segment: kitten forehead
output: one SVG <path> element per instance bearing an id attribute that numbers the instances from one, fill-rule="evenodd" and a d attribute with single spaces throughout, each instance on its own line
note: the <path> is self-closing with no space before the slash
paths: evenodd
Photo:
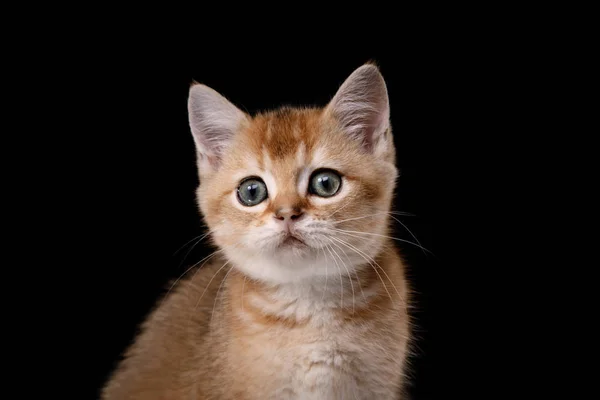
<path id="1" fill-rule="evenodd" d="M 340 166 L 335 153 L 328 152 L 328 147 L 334 145 L 338 150 L 344 137 L 331 132 L 323 122 L 321 110 L 315 109 L 283 109 L 256 115 L 242 132 L 241 145 L 236 150 L 245 153 L 238 159 L 243 160 L 237 167 L 248 173 L 252 171 L 261 171 L 257 175 L 269 180 L 267 185 L 271 191 L 288 190 L 295 185 L 299 193 L 304 192 L 310 175 L 316 168 L 331 168 L 336 169 Z"/>
<path id="2" fill-rule="evenodd" d="M 262 150 L 262 164 L 264 169 L 267 170 L 272 170 L 273 168 L 273 162 L 271 158 L 268 150 L 266 146 L 263 145 Z"/>
<path id="3" fill-rule="evenodd" d="M 296 152 L 296 165 L 299 169 L 300 168 L 307 164 L 306 163 L 306 146 L 304 142 L 300 142 Z"/>
<path id="4" fill-rule="evenodd" d="M 274 162 L 281 159 L 296 158 L 302 158 L 309 154 L 322 133 L 321 120 L 321 110 L 311 109 L 284 109 L 256 115 L 247 128 L 245 133 L 255 145 L 256 154 L 261 154 L 263 160 Z"/>
<path id="5" fill-rule="evenodd" d="M 328 157 L 326 152 L 324 148 L 322 147 L 318 147 L 313 151 L 311 163 L 313 167 L 313 168 L 317 168 L 325 166 L 330 158 Z"/>

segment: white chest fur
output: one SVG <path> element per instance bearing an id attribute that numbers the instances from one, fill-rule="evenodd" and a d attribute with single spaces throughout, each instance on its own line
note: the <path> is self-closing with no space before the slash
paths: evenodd
<path id="1" fill-rule="evenodd" d="M 263 310 L 267 313 L 300 322 L 296 327 L 266 326 L 252 321 L 249 315 L 242 316 L 250 326 L 251 335 L 243 340 L 243 348 L 250 363 L 263 366 L 254 373 L 256 379 L 264 381 L 265 392 L 262 398 L 283 399 L 331 400 L 342 399 L 396 399 L 400 375 L 396 380 L 390 379 L 390 371 L 400 371 L 401 357 L 400 346 L 371 339 L 384 337 L 383 332 L 377 332 L 379 325 L 373 322 L 349 323 L 340 321 L 333 309 L 340 305 L 340 295 L 331 289 L 327 296 L 315 296 L 309 301 L 296 297 L 291 293 L 279 293 L 277 299 L 249 298 L 252 306 Z M 354 299 L 354 306 L 359 307 L 374 294 L 367 291 L 364 297 Z M 352 300 L 350 295 L 346 300 L 351 308 Z"/>
<path id="2" fill-rule="evenodd" d="M 400 357 L 398 353 L 394 360 L 389 357 L 390 349 L 364 340 L 365 337 L 342 332 L 335 332 L 335 338 L 317 334 L 291 335 L 278 331 L 267 334 L 270 344 L 263 349 L 263 361 L 269 371 L 265 377 L 275 384 L 270 390 L 273 399 L 300 399 L 323 400 L 348 399 L 395 399 L 397 395 L 396 390 L 400 378 L 395 382 L 383 378 L 389 375 L 390 371 L 398 368 L 396 364 Z M 287 340 L 293 340 L 295 344 L 290 344 Z"/>

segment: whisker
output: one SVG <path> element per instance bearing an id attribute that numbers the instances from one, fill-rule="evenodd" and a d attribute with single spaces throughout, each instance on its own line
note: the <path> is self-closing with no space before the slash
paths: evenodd
<path id="1" fill-rule="evenodd" d="M 200 297 L 196 303 L 194 307 L 194 311 L 195 311 L 204 295 L 210 286 L 210 285 L 214 279 L 220 272 L 223 268 L 229 264 L 229 260 L 228 260 L 215 272 L 208 283 L 205 287 Z M 191 316 L 190 314 L 190 321 L 193 314 L 193 312 Z M 189 320 L 188 323 L 190 322 Z"/>
<path id="2" fill-rule="evenodd" d="M 205 286 L 205 287 L 197 301 L 190 316 L 188 320 L 188 327 L 190 323 L 195 311 L 200 303 L 203 297 L 210 286 L 212 282 L 215 278 L 230 262 L 230 260 L 227 260 L 213 275 L 209 281 Z M 237 242 L 231 247 L 235 248 L 241 243 Z M 225 279 L 233 267 L 232 266 L 224 278 Z M 201 269 L 201 266 L 194 275 Z M 222 281 L 219 287 L 220 288 L 223 282 Z M 218 251 L 225 251 L 222 249 Z M 212 320 L 212 313 L 211 315 L 211 322 Z M 218 298 L 218 291 L 217 296 Z M 213 311 L 214 313 L 214 306 Z"/>
<path id="3" fill-rule="evenodd" d="M 354 315 L 355 311 L 355 295 L 354 288 L 351 276 L 350 277 L 350 273 L 347 267 L 339 255 L 332 246 L 331 250 L 335 253 L 342 264 L 346 270 L 351 284 L 352 293 L 353 299 L 352 297 L 353 312 L 352 312 Z M 334 242 L 330 240 L 332 244 Z"/>
<path id="4" fill-rule="evenodd" d="M 397 288 L 385 270 L 370 256 L 362 251 L 351 244 L 346 242 L 341 239 L 337 238 L 332 238 L 347 244 L 348 245 L 356 249 L 356 251 L 362 253 L 367 257 L 371 259 L 375 265 L 381 269 L 381 270 L 386 276 L 391 285 L 395 288 L 394 289 L 401 300 L 401 301 L 405 302 L 405 301 L 404 297 L 400 294 Z"/>
<path id="5" fill-rule="evenodd" d="M 207 261 L 215 255 L 223 251 L 222 249 L 216 251 L 205 257 L 203 259 L 192 265 L 177 278 L 170 287 L 167 292 L 163 298 L 161 302 L 161 306 L 166 299 L 171 291 L 181 279 L 185 275 L 192 269 L 197 266 L 204 261 L 204 262 L 198 269 L 194 275 L 194 278 L 196 274 L 202 267 Z"/>
<path id="6" fill-rule="evenodd" d="M 324 249 L 320 248 L 323 252 L 323 253 L 325 260 L 325 267 L 326 271 L 325 278 L 325 288 L 322 295 L 321 302 L 323 302 L 327 291 L 328 277 L 328 269 L 327 254 L 326 254 Z"/>
<path id="7" fill-rule="evenodd" d="M 357 231 L 344 230 L 336 228 L 330 228 L 335 231 L 346 234 L 350 236 L 354 236 L 351 234 L 362 235 L 369 235 L 387 238 L 411 244 L 435 256 L 436 255 L 429 250 L 418 244 L 404 239 L 396 238 L 391 236 L 378 234 L 374 233 Z"/>
<path id="8" fill-rule="evenodd" d="M 212 232 L 209 231 L 204 235 L 197 241 L 193 244 L 184 256 L 181 262 L 179 263 L 178 268 L 179 269 L 183 264 L 189 255 L 198 244 Z"/>
<path id="9" fill-rule="evenodd" d="M 408 227 L 397 218 L 392 215 L 389 216 L 392 218 L 403 226 L 415 240 L 419 246 L 423 247 L 417 238 Z M 424 254 L 426 254 L 424 250 L 422 250 Z"/>
<path id="10" fill-rule="evenodd" d="M 389 212 L 383 211 L 385 212 L 380 212 L 363 216 L 352 218 L 345 219 L 343 220 L 333 222 L 333 224 L 337 224 L 350 221 L 368 218 L 378 216 L 393 214 L 407 216 L 411 216 L 413 215 L 407 213 L 393 212 Z"/>
<path id="11" fill-rule="evenodd" d="M 416 215 L 411 213 L 399 211 L 389 211 L 390 214 L 400 215 L 402 216 L 406 216 L 415 217 Z"/>
<path id="12" fill-rule="evenodd" d="M 222 286 L 225 282 L 230 272 L 233 270 L 234 266 L 232 265 L 227 272 L 225 276 L 222 280 L 215 296 L 215 301 L 214 301 L 210 320 L 209 322 L 209 326 L 212 325 L 212 322 L 216 305 L 219 298 L 219 294 Z"/>
<path id="13" fill-rule="evenodd" d="M 243 313 L 244 311 L 244 292 L 246 280 L 246 275 L 244 275 L 244 278 L 242 286 L 241 299 L 241 307 Z"/>
<path id="14" fill-rule="evenodd" d="M 383 212 L 381 213 L 372 214 L 368 215 L 359 217 L 345 219 L 343 220 L 333 222 L 334 225 L 350 221 L 357 220 L 374 217 L 375 216 L 381 216 L 386 215 L 388 214 Z"/>
<path id="15" fill-rule="evenodd" d="M 224 249 L 219 249 L 197 262 L 192 265 L 181 274 L 170 287 L 162 301 L 166 299 L 167 296 L 174 287 L 181 279 L 185 275 L 192 269 L 204 261 L 204 262 L 196 271 L 192 277 L 192 281 L 198 272 L 206 262 L 216 254 L 224 251 Z M 185 259 L 189 254 L 192 249 L 206 237 L 214 231 L 209 231 L 199 239 L 199 241 L 195 243 L 193 247 L 188 252 L 180 264 L 178 268 L 182 265 Z M 190 243 L 190 241 L 187 242 Z"/>
<path id="16" fill-rule="evenodd" d="M 383 280 L 383 279 L 371 261 L 364 256 L 357 248 L 339 239 L 334 237 L 330 237 L 334 240 L 336 240 L 343 245 L 349 248 L 354 251 L 358 254 L 360 255 L 366 260 L 376 273 L 379 278 L 391 301 L 394 303 L 393 299 L 391 295 L 391 294 L 387 288 L 387 286 Z"/>
<path id="17" fill-rule="evenodd" d="M 340 211 L 347 206 L 352 203 L 352 200 L 347 201 L 347 202 L 337 209 L 331 214 L 326 217 L 327 218 L 329 218 L 334 215 L 338 212 Z"/>
<path id="18" fill-rule="evenodd" d="M 209 232 L 205 233 L 207 234 L 201 235 L 195 236 L 195 237 L 188 241 L 174 252 L 172 256 L 174 256 L 182 250 L 182 249 L 193 241 L 197 239 L 201 241 L 203 239 L 211 233 Z"/>
<path id="19" fill-rule="evenodd" d="M 338 273 L 340 277 L 340 283 L 341 293 L 340 291 L 341 299 L 340 308 L 344 309 L 343 308 L 343 280 L 341 274 L 341 268 L 340 268 L 338 263 L 330 249 L 329 245 L 326 245 L 327 250 L 329 251 L 338 269 Z"/>
<path id="20" fill-rule="evenodd" d="M 364 300 L 366 304 L 367 303 L 366 296 L 365 296 L 363 288 L 358 275 L 357 271 L 354 269 L 354 271 L 353 271 L 360 289 Z M 333 241 L 330 242 L 337 247 L 344 255 L 349 264 L 352 264 L 343 248 L 337 243 Z"/>

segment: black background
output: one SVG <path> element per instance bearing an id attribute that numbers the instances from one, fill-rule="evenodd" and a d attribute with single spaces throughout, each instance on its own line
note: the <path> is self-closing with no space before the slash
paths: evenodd
<path id="1" fill-rule="evenodd" d="M 73 307 L 68 316 L 77 325 L 65 338 L 80 351 L 72 367 L 81 374 L 82 398 L 94 398 L 135 334 L 138 326 L 163 292 L 168 281 L 177 277 L 210 250 L 201 243 L 188 253 L 189 246 L 174 254 L 185 243 L 204 232 L 194 196 L 197 183 L 194 145 L 188 125 L 186 105 L 188 90 L 193 80 L 207 84 L 250 113 L 283 105 L 325 105 L 348 75 L 366 61 L 377 61 L 388 86 L 400 177 L 393 209 L 416 214 L 401 219 L 433 256 L 405 243 L 398 244 L 409 266 L 409 279 L 415 291 L 416 355 L 411 361 L 413 399 L 443 398 L 465 392 L 464 378 L 482 374 L 477 364 L 470 362 L 465 343 L 486 355 L 491 344 L 482 342 L 481 309 L 472 282 L 477 282 L 478 291 L 484 291 L 489 275 L 480 267 L 473 241 L 478 234 L 467 225 L 474 220 L 488 222 L 492 211 L 481 205 L 490 195 L 481 183 L 487 179 L 487 170 L 480 161 L 493 153 L 501 130 L 497 114 L 499 89 L 507 78 L 498 73 L 502 62 L 483 49 L 480 41 L 465 42 L 436 32 L 398 41 L 379 52 L 368 46 L 318 52 L 303 44 L 282 54 L 277 46 L 255 46 L 246 52 L 211 51 L 200 44 L 179 49 L 166 45 L 141 44 L 130 37 L 113 46 L 99 47 L 68 67 L 74 87 L 64 107 L 75 123 L 76 136 L 70 136 L 63 167 L 73 190 L 65 205 L 73 221 L 63 259 L 75 266 L 66 294 L 72 302 L 83 306 L 84 312 Z M 395 223 L 395 236 L 413 241 L 406 231 Z"/>

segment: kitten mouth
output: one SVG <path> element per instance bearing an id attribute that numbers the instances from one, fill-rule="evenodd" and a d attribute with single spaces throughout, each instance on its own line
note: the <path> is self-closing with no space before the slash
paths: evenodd
<path id="1" fill-rule="evenodd" d="M 306 243 L 297 237 L 289 233 L 281 243 L 280 246 L 299 246 L 297 247 L 303 246 L 307 246 Z"/>

